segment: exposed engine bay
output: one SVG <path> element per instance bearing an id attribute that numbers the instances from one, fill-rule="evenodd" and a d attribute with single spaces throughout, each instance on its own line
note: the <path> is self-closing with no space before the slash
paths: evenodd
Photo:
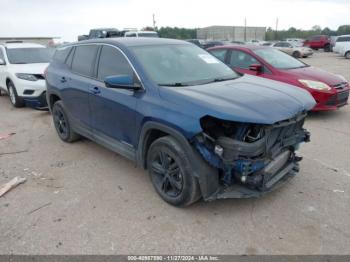
<path id="1" fill-rule="evenodd" d="M 299 171 L 298 162 L 302 159 L 294 154 L 300 143 L 310 141 L 310 133 L 303 128 L 306 112 L 293 118 L 270 125 L 243 123 L 222 120 L 209 116 L 201 118 L 201 125 L 203 132 L 197 135 L 193 140 L 193 144 L 205 160 L 213 167 L 217 168 L 219 171 L 221 185 L 227 187 L 237 184 L 243 185 L 251 189 L 262 191 L 266 191 L 271 189 L 276 184 L 287 174 L 294 174 Z"/>

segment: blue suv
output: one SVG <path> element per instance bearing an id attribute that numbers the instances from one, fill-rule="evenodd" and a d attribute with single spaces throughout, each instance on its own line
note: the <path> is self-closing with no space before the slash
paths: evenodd
<path id="1" fill-rule="evenodd" d="M 200 199 L 209 200 L 225 198 L 243 198 L 260 196 L 278 187 L 298 172 L 298 162 L 302 159 L 295 154 L 300 143 L 309 141 L 309 134 L 303 127 L 304 120 L 308 111 L 314 107 L 315 101 L 306 91 L 283 83 L 236 73 L 223 63 L 202 49 L 190 43 L 178 40 L 147 38 L 117 38 L 111 39 L 90 40 L 71 44 L 58 48 L 46 74 L 48 104 L 52 114 L 55 127 L 60 138 L 66 142 L 76 141 L 81 136 L 88 138 L 136 162 L 138 166 L 148 170 L 152 182 L 157 193 L 167 202 L 176 206 L 186 206 Z"/>

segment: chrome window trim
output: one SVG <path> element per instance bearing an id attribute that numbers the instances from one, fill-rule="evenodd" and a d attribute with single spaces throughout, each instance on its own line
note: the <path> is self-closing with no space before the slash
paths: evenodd
<path id="1" fill-rule="evenodd" d="M 69 46 L 62 47 L 60 48 L 75 47 L 84 46 L 88 45 L 89 46 L 94 45 L 103 46 L 101 45 L 109 46 L 116 49 L 117 50 L 121 53 L 128 62 L 133 71 L 141 85 L 142 90 L 145 90 L 144 85 L 139 75 L 131 62 L 124 52 L 118 47 L 107 43 L 76 43 L 78 44 L 67 45 Z M 96 81 L 104 83 L 104 82 L 94 77 L 85 76 L 75 72 L 70 69 L 72 73 L 85 77 L 92 79 Z M 58 49 L 60 49 L 59 47 Z M 74 57 L 73 58 L 74 60 Z"/>

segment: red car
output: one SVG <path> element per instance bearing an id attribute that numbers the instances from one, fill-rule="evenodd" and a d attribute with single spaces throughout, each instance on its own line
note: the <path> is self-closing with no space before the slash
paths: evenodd
<path id="1" fill-rule="evenodd" d="M 315 35 L 306 39 L 303 44 L 305 46 L 316 50 L 321 49 L 325 49 L 323 50 L 327 52 L 331 51 L 331 40 L 329 36 L 325 35 Z"/>
<path id="2" fill-rule="evenodd" d="M 241 73 L 254 75 L 294 85 L 309 91 L 317 103 L 312 111 L 330 110 L 334 110 L 347 104 L 349 95 L 350 86 L 348 82 L 344 77 L 330 73 L 308 65 L 293 57 L 273 48 L 260 46 L 225 46 L 215 47 L 208 50 L 213 55 L 228 65 L 234 70 Z"/>

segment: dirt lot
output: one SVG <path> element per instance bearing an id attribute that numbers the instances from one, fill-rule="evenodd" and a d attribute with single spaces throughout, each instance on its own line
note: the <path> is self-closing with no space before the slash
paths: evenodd
<path id="1" fill-rule="evenodd" d="M 133 163 L 94 143 L 86 140 L 71 144 L 61 142 L 55 132 L 49 113 L 28 109 L 13 109 L 6 95 L 0 98 L 0 134 L 16 132 L 11 138 L 0 141 L 0 185 L 17 176 L 27 177 L 27 181 L 0 199 L 0 254 L 149 254 L 244 254 L 350 254 L 350 106 L 334 112 L 312 114 L 307 120 L 306 127 L 312 132 L 312 142 L 303 146 L 300 152 L 304 157 L 300 174 L 285 187 L 260 199 L 214 201 L 210 203 L 201 202 L 183 210 L 169 206 L 157 196 L 145 172 L 135 168 Z M 350 80 L 350 61 L 327 53 L 317 53 L 312 57 L 304 60 L 308 63 L 342 75 Z M 21 153 L 1 155 L 17 151 L 26 151 Z"/>

